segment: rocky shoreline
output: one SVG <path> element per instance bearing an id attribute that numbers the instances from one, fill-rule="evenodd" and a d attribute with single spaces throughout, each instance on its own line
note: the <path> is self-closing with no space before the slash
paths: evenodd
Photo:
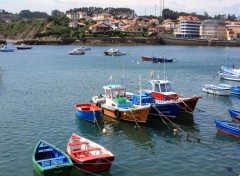
<path id="1" fill-rule="evenodd" d="M 0 44 L 3 44 L 12 43 L 16 45 L 23 43 L 30 45 L 102 45 L 100 46 L 107 45 L 174 45 L 193 46 L 231 46 L 238 47 L 240 46 L 240 42 L 238 41 L 215 40 L 191 39 L 186 39 L 170 37 L 160 37 L 159 39 L 139 38 L 118 38 L 96 37 L 98 38 L 90 37 L 92 38 L 72 39 L 50 40 L 40 40 L 36 39 L 26 40 L 0 40 Z"/>

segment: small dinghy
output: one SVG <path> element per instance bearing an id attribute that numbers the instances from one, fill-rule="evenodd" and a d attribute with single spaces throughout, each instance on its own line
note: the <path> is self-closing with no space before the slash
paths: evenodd
<path id="1" fill-rule="evenodd" d="M 214 120 L 215 123 L 218 131 L 225 134 L 238 138 L 240 138 L 240 122 L 232 122 L 222 121 Z"/>
<path id="2" fill-rule="evenodd" d="M 79 118 L 92 122 L 94 122 L 94 123 L 100 118 L 102 113 L 102 109 L 97 106 L 94 104 L 77 104 L 75 105 L 76 111 L 76 113 Z"/>

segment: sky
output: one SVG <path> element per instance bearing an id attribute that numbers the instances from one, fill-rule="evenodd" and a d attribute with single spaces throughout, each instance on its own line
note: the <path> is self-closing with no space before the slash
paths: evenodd
<path id="1" fill-rule="evenodd" d="M 178 12 L 186 12 L 188 13 L 195 12 L 200 15 L 203 15 L 205 11 L 211 16 L 222 14 L 235 14 L 236 16 L 240 16 L 240 0 L 149 0 L 88 0 L 0 0 L 0 5 L 1 3 L 0 9 L 4 9 L 6 11 L 13 13 L 18 13 L 22 10 L 26 10 L 35 11 L 45 12 L 51 15 L 51 11 L 56 9 L 60 11 L 65 12 L 70 9 L 84 7 L 100 7 L 104 8 L 109 7 L 121 7 L 133 9 L 138 15 L 155 15 L 160 16 L 160 11 L 163 7 L 162 2 L 164 1 L 164 7 Z"/>

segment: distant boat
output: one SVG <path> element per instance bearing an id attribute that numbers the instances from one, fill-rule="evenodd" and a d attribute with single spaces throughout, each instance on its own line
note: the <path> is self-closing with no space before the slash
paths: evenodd
<path id="1" fill-rule="evenodd" d="M 14 52 L 14 49 L 7 48 L 7 46 L 6 45 L 2 45 L 1 49 L 0 47 L 0 52 Z"/>
<path id="2" fill-rule="evenodd" d="M 24 44 L 24 43 L 21 44 L 16 46 L 17 49 L 19 50 L 32 49 L 32 46 Z"/>
<path id="3" fill-rule="evenodd" d="M 230 115 L 233 120 L 236 121 L 240 122 L 240 111 L 239 111 L 228 109 Z"/>
<path id="4" fill-rule="evenodd" d="M 35 148 L 33 153 L 32 158 L 34 169 L 37 173 L 38 175 L 45 176 L 55 176 L 64 175 L 69 176 L 71 172 L 73 164 L 69 156 L 61 150 L 54 146 L 44 141 L 40 140 Z"/>
<path id="5" fill-rule="evenodd" d="M 91 49 L 92 48 L 82 46 L 75 49 L 85 51 L 90 51 Z"/>
<path id="6" fill-rule="evenodd" d="M 214 120 L 215 123 L 218 131 L 225 134 L 238 138 L 240 138 L 240 122 L 232 122 L 222 121 Z"/>
<path id="7" fill-rule="evenodd" d="M 233 74 L 226 72 L 219 71 L 218 74 L 218 76 L 222 79 L 234 81 L 240 81 L 240 75 Z"/>
<path id="8" fill-rule="evenodd" d="M 173 59 L 171 59 L 160 57 L 151 56 L 151 57 L 146 56 L 142 56 L 142 61 L 151 61 L 155 63 L 171 62 L 173 62 Z"/>
<path id="9" fill-rule="evenodd" d="M 77 48 L 73 49 L 72 51 L 68 52 L 70 55 L 83 55 L 86 53 L 82 50 Z"/>
<path id="10" fill-rule="evenodd" d="M 102 113 L 102 109 L 97 106 L 94 104 L 77 104 L 75 105 L 76 111 L 76 113 L 79 118 L 95 123 L 100 117 Z"/>
<path id="11" fill-rule="evenodd" d="M 107 56 L 119 56 L 126 55 L 126 52 L 123 52 L 118 49 L 114 48 L 109 49 L 108 51 L 104 51 L 104 55 Z"/>
<path id="12" fill-rule="evenodd" d="M 87 173 L 104 171 L 109 170 L 114 159 L 114 155 L 106 148 L 102 146 L 83 137 L 79 136 L 75 134 L 72 134 L 67 144 L 66 152 L 74 162 L 74 165 L 81 169 L 83 172 L 87 172 Z"/>
<path id="13" fill-rule="evenodd" d="M 224 84 L 212 85 L 214 84 L 204 84 L 206 85 L 202 85 L 202 91 L 208 93 L 215 95 L 219 95 L 226 96 L 230 95 L 232 89 L 230 85 Z"/>

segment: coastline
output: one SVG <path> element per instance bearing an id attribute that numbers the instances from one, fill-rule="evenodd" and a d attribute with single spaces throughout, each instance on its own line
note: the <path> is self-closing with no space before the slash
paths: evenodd
<path id="1" fill-rule="evenodd" d="M 240 47 L 240 42 L 238 41 L 217 40 L 195 39 L 180 38 L 168 37 L 160 37 L 159 39 L 139 38 L 120 38 L 94 37 L 89 37 L 87 38 L 77 39 L 45 40 L 47 39 L 42 40 L 36 39 L 20 40 L 6 39 L 0 40 L 0 44 L 14 43 L 12 44 L 17 45 L 24 43 L 30 45 L 97 45 L 101 46 L 110 45 L 164 45 L 172 45 L 193 46 L 221 46 L 236 47 Z"/>

